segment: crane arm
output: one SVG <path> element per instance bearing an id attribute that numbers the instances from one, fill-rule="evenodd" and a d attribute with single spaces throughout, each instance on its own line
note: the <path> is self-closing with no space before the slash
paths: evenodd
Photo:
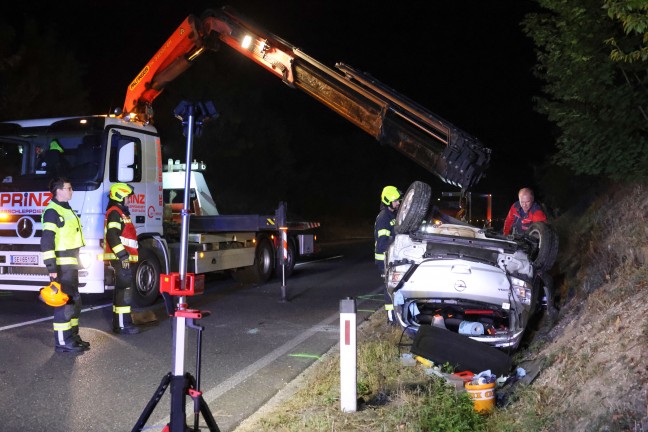
<path id="1" fill-rule="evenodd" d="M 184 21 L 129 86 L 124 107 L 124 113 L 134 113 L 148 121 L 152 113 L 151 104 L 164 87 L 188 68 L 196 58 L 206 50 L 217 50 L 220 41 L 252 60 L 279 78 L 290 87 L 301 90 L 330 108 L 382 143 L 391 146 L 446 182 L 466 190 L 478 182 L 490 164 L 491 151 L 476 138 L 378 81 L 371 76 L 342 63 L 335 64 L 338 71 L 329 68 L 280 38 L 250 24 L 228 6 L 216 11 L 206 11 L 200 19 L 190 16 Z"/>

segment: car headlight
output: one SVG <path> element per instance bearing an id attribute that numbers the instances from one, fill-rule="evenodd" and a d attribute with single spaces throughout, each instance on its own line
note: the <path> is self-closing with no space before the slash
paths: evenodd
<path id="1" fill-rule="evenodd" d="M 398 285 L 405 274 L 410 267 L 410 265 L 401 265 L 389 269 L 388 271 L 386 280 L 387 284 L 387 288 L 392 290 Z"/>
<path id="2" fill-rule="evenodd" d="M 511 276 L 510 280 L 514 291 L 517 295 L 521 303 L 526 305 L 530 305 L 531 301 L 532 291 L 527 281 L 525 281 Z"/>

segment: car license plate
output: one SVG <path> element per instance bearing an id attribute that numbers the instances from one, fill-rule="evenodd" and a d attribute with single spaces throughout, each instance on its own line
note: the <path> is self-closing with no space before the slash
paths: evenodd
<path id="1" fill-rule="evenodd" d="M 10 260 L 11 264 L 14 265 L 38 265 L 39 259 L 38 260 L 38 255 L 11 255 Z"/>

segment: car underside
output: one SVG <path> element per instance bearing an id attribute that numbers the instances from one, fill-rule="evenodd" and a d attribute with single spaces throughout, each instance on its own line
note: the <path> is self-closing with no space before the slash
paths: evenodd
<path id="1" fill-rule="evenodd" d="M 385 283 L 393 301 L 395 318 L 409 336 L 414 337 L 421 326 L 439 327 L 500 349 L 515 350 L 519 345 L 531 318 L 542 309 L 543 297 L 552 297 L 546 271 L 554 263 L 558 245 L 556 236 L 546 224 L 534 224 L 524 236 L 504 236 L 493 231 L 472 226 L 429 208 L 429 185 L 416 181 L 407 191 L 396 219 L 396 235 L 387 252 Z"/>

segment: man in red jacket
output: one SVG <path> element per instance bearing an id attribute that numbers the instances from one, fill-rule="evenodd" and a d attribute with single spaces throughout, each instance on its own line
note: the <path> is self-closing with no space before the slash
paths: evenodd
<path id="1" fill-rule="evenodd" d="M 522 188 L 518 194 L 519 201 L 514 203 L 511 207 L 504 223 L 503 233 L 508 236 L 512 232 L 516 234 L 521 234 L 528 229 L 531 224 L 535 222 L 544 222 L 548 219 L 538 203 L 534 202 L 534 196 L 533 191 L 529 188 Z"/>

